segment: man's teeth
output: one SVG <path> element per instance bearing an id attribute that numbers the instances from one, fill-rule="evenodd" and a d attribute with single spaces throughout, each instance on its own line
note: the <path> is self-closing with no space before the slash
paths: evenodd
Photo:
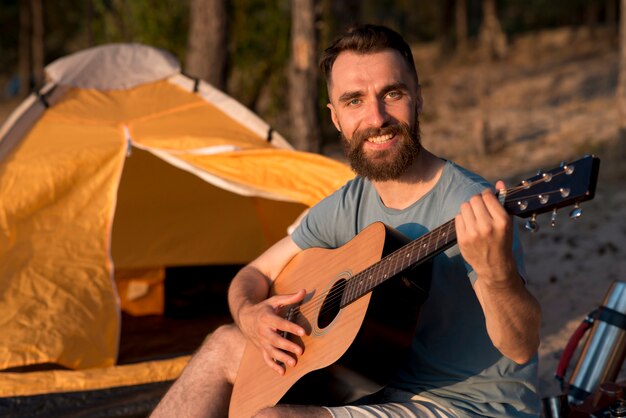
<path id="1" fill-rule="evenodd" d="M 379 144 L 389 141 L 394 136 L 391 134 L 387 134 L 385 135 L 377 136 L 368 138 L 367 141 L 374 143 Z"/>

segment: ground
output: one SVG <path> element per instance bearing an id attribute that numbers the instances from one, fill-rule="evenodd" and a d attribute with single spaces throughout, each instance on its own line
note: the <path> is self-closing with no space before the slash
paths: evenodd
<path id="1" fill-rule="evenodd" d="M 574 222 L 568 218 L 569 209 L 560 210 L 555 228 L 550 228 L 549 215 L 540 216 L 541 231 L 534 233 L 520 232 L 525 251 L 529 288 L 539 301 L 543 311 L 540 354 L 540 394 L 544 396 L 560 393 L 560 388 L 553 376 L 559 359 L 570 337 L 587 314 L 600 305 L 613 280 L 626 280 L 626 258 L 623 253 L 626 240 L 626 189 L 625 146 L 617 143 L 618 116 L 615 95 L 618 67 L 615 34 L 609 30 L 591 36 L 587 31 L 563 28 L 513 40 L 507 59 L 489 65 L 473 63 L 469 57 L 464 61 L 425 66 L 423 79 L 425 104 L 422 128 L 424 145 L 436 152 L 482 174 L 490 180 L 506 179 L 508 186 L 535 174 L 535 170 L 555 168 L 562 161 L 574 160 L 586 154 L 595 154 L 602 159 L 597 194 L 593 200 L 582 204 L 584 215 Z M 416 54 L 417 62 L 436 63 L 436 50 L 425 48 Z M 567 378 L 579 357 L 578 351 L 572 360 Z"/>

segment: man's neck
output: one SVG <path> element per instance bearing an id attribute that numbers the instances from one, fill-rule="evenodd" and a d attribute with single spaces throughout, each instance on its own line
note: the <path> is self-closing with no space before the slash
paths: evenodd
<path id="1" fill-rule="evenodd" d="M 400 178 L 394 180 L 379 182 L 374 181 L 373 184 L 385 206 L 394 209 L 402 210 L 413 204 L 431 190 L 440 178 L 445 162 L 441 159 L 432 154 L 422 147 L 412 164 Z"/>

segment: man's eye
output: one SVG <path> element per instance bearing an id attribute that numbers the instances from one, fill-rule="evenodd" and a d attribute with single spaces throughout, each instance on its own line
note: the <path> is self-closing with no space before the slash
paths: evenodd
<path id="1" fill-rule="evenodd" d="M 361 102 L 361 100 L 359 99 L 352 99 L 347 103 L 352 106 L 359 105 Z"/>
<path id="2" fill-rule="evenodd" d="M 398 91 L 392 91 L 388 93 L 387 92 L 387 97 L 393 99 L 399 98 L 402 97 L 402 93 Z"/>

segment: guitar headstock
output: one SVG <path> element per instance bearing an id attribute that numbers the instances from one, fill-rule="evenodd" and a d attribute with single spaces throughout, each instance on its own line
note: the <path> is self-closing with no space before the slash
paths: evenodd
<path id="1" fill-rule="evenodd" d="M 600 159 L 594 156 L 586 156 L 578 160 L 567 163 L 563 163 L 558 167 L 551 170 L 539 173 L 535 176 L 523 181 L 514 187 L 506 190 L 503 205 L 508 213 L 523 218 L 534 217 L 539 214 L 551 211 L 574 204 L 577 208 L 579 203 L 594 198 L 598 175 Z M 580 216 L 574 213 L 574 217 Z"/>

